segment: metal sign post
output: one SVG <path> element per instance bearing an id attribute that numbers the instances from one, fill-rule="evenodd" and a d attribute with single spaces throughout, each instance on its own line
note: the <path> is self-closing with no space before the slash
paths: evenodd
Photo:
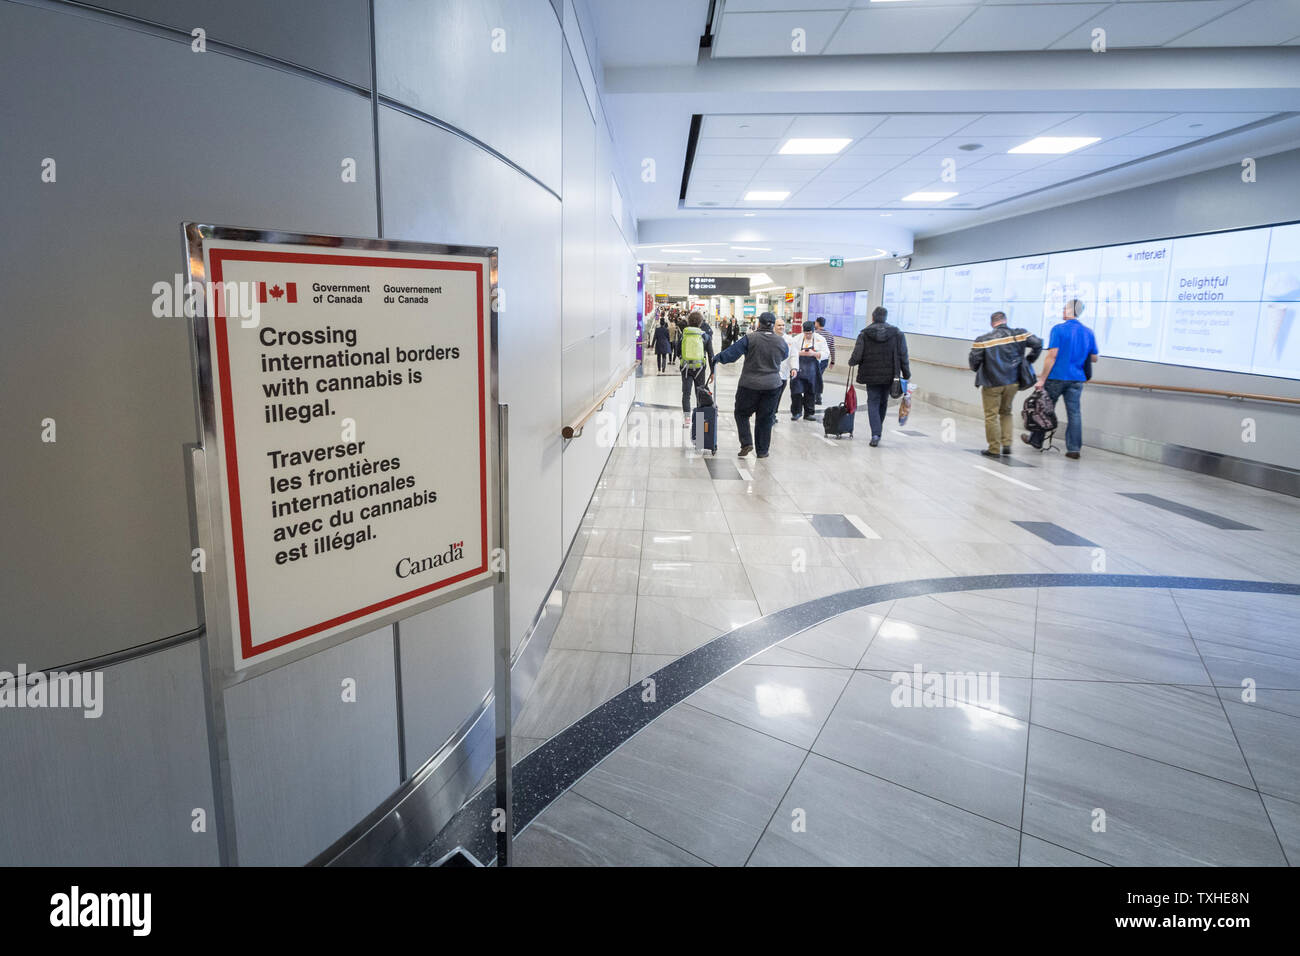
<path id="1" fill-rule="evenodd" d="M 500 568 L 494 588 L 494 651 L 496 804 L 500 817 L 497 833 L 497 866 L 503 867 L 512 865 L 514 824 L 513 820 L 512 751 L 511 633 L 509 623 L 509 596 L 508 565 L 500 554 Z M 507 465 L 508 405 L 498 405 L 498 428 L 499 500 L 498 525 L 502 542 L 508 539 L 508 470 Z"/>

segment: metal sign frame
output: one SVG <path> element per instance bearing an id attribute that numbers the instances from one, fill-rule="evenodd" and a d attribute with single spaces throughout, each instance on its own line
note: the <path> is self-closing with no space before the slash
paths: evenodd
<path id="1" fill-rule="evenodd" d="M 219 797 L 216 815 L 224 864 L 237 864 L 234 816 L 224 702 L 225 691 L 238 684 L 431 609 L 488 588 L 494 589 L 494 668 L 496 672 L 498 787 L 508 823 L 499 840 L 499 864 L 508 864 L 513 825 L 510 801 L 509 593 L 505 562 L 498 562 L 499 570 L 471 583 L 430 592 L 302 646 L 289 648 L 268 659 L 236 666 L 225 535 L 226 509 L 219 470 L 225 467 L 218 450 L 216 391 L 209 333 L 208 278 L 203 245 L 210 241 L 259 242 L 310 247 L 322 251 L 460 256 L 485 260 L 487 353 L 484 357 L 487 392 L 484 410 L 488 540 L 488 568 L 492 553 L 505 554 L 508 529 L 508 492 L 505 456 L 507 408 L 499 403 L 498 248 L 296 233 L 190 222 L 184 222 L 182 228 L 187 278 L 205 294 L 195 298 L 191 330 L 191 355 L 201 444 L 190 451 L 195 503 L 195 538 L 206 557 L 206 571 L 202 574 L 200 620 L 203 630 L 203 665 L 214 781 Z M 503 689 L 506 706 L 503 715 L 500 703 Z"/>

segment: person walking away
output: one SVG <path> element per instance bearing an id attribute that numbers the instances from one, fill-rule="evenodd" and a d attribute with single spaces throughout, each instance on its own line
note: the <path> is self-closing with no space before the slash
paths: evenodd
<path id="1" fill-rule="evenodd" d="M 822 377 L 824 382 L 826 369 L 835 367 L 835 337 L 827 331 L 824 317 L 818 317 L 815 321 L 816 331 L 821 334 L 827 346 L 829 353 L 829 357 L 821 362 Z M 820 388 L 815 399 L 818 405 L 822 405 L 822 391 Z"/>
<path id="2" fill-rule="evenodd" d="M 790 385 L 792 399 L 791 406 L 792 421 L 801 418 L 814 421 L 816 399 L 821 390 L 821 373 L 824 360 L 830 356 L 824 338 L 815 331 L 813 321 L 805 321 L 802 325 L 802 335 L 796 335 L 796 350 L 790 361 L 797 374 L 792 377 Z"/>
<path id="3" fill-rule="evenodd" d="M 681 376 L 682 382 L 682 406 L 685 426 L 689 426 L 691 419 L 691 405 L 695 388 L 705 386 L 712 376 L 713 352 L 711 342 L 703 333 L 703 319 L 698 311 L 689 314 L 686 327 L 682 331 L 680 339 Z"/>
<path id="4" fill-rule="evenodd" d="M 663 374 L 666 370 L 666 364 L 671 348 L 671 334 L 667 322 L 661 319 L 654 333 L 654 350 L 657 362 L 657 374 Z"/>
<path id="5" fill-rule="evenodd" d="M 1085 307 L 1080 299 L 1071 299 L 1063 308 L 1062 321 L 1052 328 L 1036 385 L 1036 389 L 1045 390 L 1051 401 L 1054 412 L 1057 399 L 1064 395 L 1068 419 L 1066 433 L 1067 458 L 1077 460 L 1081 457 L 1082 435 L 1081 400 L 1084 383 L 1091 378 L 1092 364 L 1099 358 L 1094 332 L 1078 320 Z M 1031 443 L 1026 435 L 1021 439 Z"/>
<path id="6" fill-rule="evenodd" d="M 858 366 L 857 382 L 866 386 L 867 396 L 866 402 L 872 436 L 869 443 L 872 448 L 879 445 L 893 381 L 897 378 L 910 379 L 910 368 L 905 337 L 901 330 L 887 322 L 888 310 L 879 305 L 873 310 L 871 323 L 858 335 L 853 352 L 848 363 L 850 367 Z"/>
<path id="7" fill-rule="evenodd" d="M 1012 406 L 1015 395 L 1028 383 L 1021 380 L 1022 365 L 1026 360 L 1031 367 L 1042 351 L 1042 340 L 1022 328 L 1008 328 L 1006 314 L 998 310 L 990 316 L 991 330 L 975 339 L 968 357 L 969 366 L 976 374 L 975 385 L 981 389 L 987 446 L 982 455 L 995 458 L 1010 454 L 1013 431 Z"/>
<path id="8" fill-rule="evenodd" d="M 744 359 L 735 397 L 734 414 L 741 445 L 738 455 L 742 458 L 755 450 L 759 459 L 768 457 L 774 415 L 781 393 L 781 367 L 790 354 L 785 340 L 775 332 L 775 315 L 765 311 L 758 319 L 758 330 L 742 337 L 717 356 L 717 362 L 725 364 Z M 751 437 L 750 416 L 755 416 L 754 429 Z"/>

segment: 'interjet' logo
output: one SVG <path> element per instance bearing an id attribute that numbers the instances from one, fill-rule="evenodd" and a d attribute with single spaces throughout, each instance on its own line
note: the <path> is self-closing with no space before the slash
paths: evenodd
<path id="1" fill-rule="evenodd" d="M 50 926 L 68 928 L 130 927 L 134 936 L 148 936 L 151 931 L 151 893 L 82 893 L 77 885 L 73 885 L 68 893 L 56 893 L 51 898 Z"/>

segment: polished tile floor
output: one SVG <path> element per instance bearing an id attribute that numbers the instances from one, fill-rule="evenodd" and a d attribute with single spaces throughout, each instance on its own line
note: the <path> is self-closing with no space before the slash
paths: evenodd
<path id="1" fill-rule="evenodd" d="M 1223 591 L 1074 587 L 969 591 L 909 597 L 850 611 L 787 639 L 703 687 L 625 743 L 546 809 L 517 839 L 517 862 L 536 865 L 1133 865 L 1285 865 L 1300 858 L 1300 596 Z M 614 450 L 582 526 L 564 611 L 532 694 L 515 724 L 517 760 L 615 694 L 726 631 L 786 607 L 870 584 L 1022 571 L 1108 573 L 1300 582 L 1300 506 L 1288 497 L 1085 447 L 1081 462 L 1019 448 L 1007 464 L 981 458 L 982 423 L 919 403 L 904 429 L 891 419 L 880 448 L 869 448 L 863 411 L 858 439 L 826 440 L 816 422 L 792 422 L 783 407 L 769 460 L 739 459 L 731 408 L 736 372 L 719 370 L 720 454 L 705 460 L 684 441 L 677 374 L 643 377 L 623 445 Z M 827 401 L 839 401 L 843 385 L 827 389 Z"/>

